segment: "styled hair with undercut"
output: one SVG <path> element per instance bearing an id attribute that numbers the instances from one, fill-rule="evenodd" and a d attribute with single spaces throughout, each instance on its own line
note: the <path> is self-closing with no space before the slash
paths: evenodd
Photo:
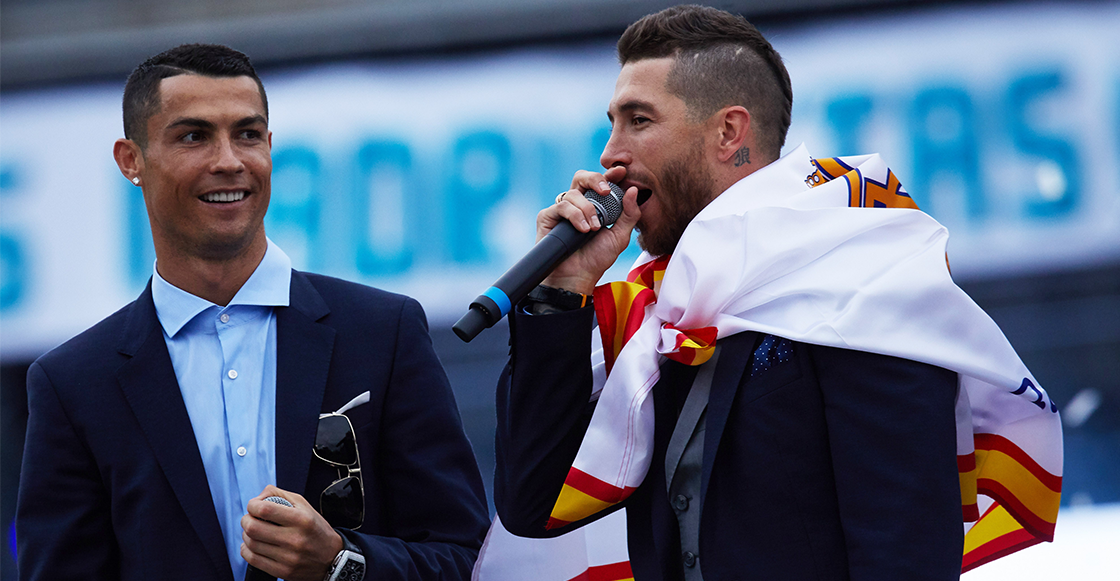
<path id="1" fill-rule="evenodd" d="M 122 110 L 125 137 L 137 143 L 142 149 L 146 148 L 148 138 L 147 131 L 147 122 L 161 107 L 159 86 L 163 79 L 185 74 L 196 74 L 211 77 L 233 77 L 246 76 L 252 78 L 258 86 L 266 117 L 268 116 L 268 105 L 264 87 L 248 57 L 244 54 L 227 46 L 210 44 L 184 44 L 149 58 L 141 64 L 130 74 L 124 90 Z"/>
<path id="2" fill-rule="evenodd" d="M 645 59 L 672 57 L 675 62 L 668 76 L 666 89 L 686 102 L 690 119 L 696 121 L 706 119 L 722 108 L 739 104 L 750 112 L 759 154 L 771 161 L 779 157 L 791 121 L 792 91 L 790 78 L 780 56 L 758 30 L 743 17 L 719 9 L 695 5 L 680 5 L 645 16 L 628 27 L 618 42 L 618 57 L 621 65 Z"/>

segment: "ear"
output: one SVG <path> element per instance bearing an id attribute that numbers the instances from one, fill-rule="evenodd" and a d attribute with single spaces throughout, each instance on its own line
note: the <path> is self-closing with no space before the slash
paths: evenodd
<path id="1" fill-rule="evenodd" d="M 740 159 L 744 157 L 742 150 L 753 146 L 753 135 L 751 123 L 751 115 L 744 107 L 735 105 L 727 107 L 716 113 L 717 129 L 719 133 L 718 150 L 718 158 L 721 164 L 733 159 Z M 749 160 L 749 152 L 744 156 Z M 743 165 L 737 161 L 735 165 Z"/>
<path id="2" fill-rule="evenodd" d="M 140 185 L 137 181 L 141 178 L 141 174 L 144 168 L 144 160 L 142 152 L 138 144 L 131 140 L 121 138 L 114 143 L 113 154 L 119 169 L 124 177 L 135 184 Z"/>

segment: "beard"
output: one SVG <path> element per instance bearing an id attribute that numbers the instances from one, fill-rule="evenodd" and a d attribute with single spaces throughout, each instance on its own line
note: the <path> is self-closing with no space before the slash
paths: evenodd
<path id="1" fill-rule="evenodd" d="M 695 217 L 714 197 L 714 179 L 706 172 L 700 143 L 688 149 L 689 153 L 679 159 L 667 163 L 659 176 L 660 190 L 656 193 L 661 211 L 661 220 L 656 224 L 639 224 L 638 245 L 655 257 L 672 253 L 688 225 Z"/>

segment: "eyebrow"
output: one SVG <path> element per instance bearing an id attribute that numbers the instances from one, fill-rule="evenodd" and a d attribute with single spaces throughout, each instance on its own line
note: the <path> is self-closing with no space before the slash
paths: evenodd
<path id="1" fill-rule="evenodd" d="M 194 127 L 211 130 L 215 129 L 216 125 L 208 120 L 197 118 L 184 117 L 177 119 L 168 125 L 167 128 L 184 127 Z M 267 119 L 261 115 L 252 115 L 239 120 L 233 125 L 236 129 L 259 124 L 267 126 Z"/>
<path id="2" fill-rule="evenodd" d="M 235 125 L 235 127 L 244 127 L 259 124 L 263 125 L 267 127 L 267 120 L 264 116 L 260 115 L 254 115 L 242 119 L 238 121 Z"/>
<path id="3" fill-rule="evenodd" d="M 638 99 L 631 99 L 619 105 L 618 108 L 619 113 L 631 113 L 638 110 L 648 110 L 652 112 L 655 110 L 654 106 L 650 102 Z M 607 112 L 608 119 L 613 121 L 613 116 L 609 109 Z"/>

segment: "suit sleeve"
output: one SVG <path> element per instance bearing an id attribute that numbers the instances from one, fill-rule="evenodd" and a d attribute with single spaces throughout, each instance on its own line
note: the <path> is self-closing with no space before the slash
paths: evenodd
<path id="1" fill-rule="evenodd" d="M 825 347 L 811 347 L 823 397 L 841 519 L 852 581 L 904 579 L 915 580 L 941 580 L 959 577 L 963 544 L 961 500 L 957 467 L 954 408 L 958 376 L 951 371 L 925 364 L 887 356 Z"/>
<path id="2" fill-rule="evenodd" d="M 367 500 L 367 511 L 374 502 L 387 511 L 392 537 L 346 532 L 350 539 L 361 547 L 367 562 L 366 580 L 437 579 L 468 579 L 489 523 L 485 494 L 473 452 L 464 432 L 456 403 L 444 371 L 433 349 L 422 309 L 416 301 L 409 299 L 403 303 L 380 432 L 381 447 L 369 477 L 378 478 L 383 484 L 382 498 Z"/>
<path id="3" fill-rule="evenodd" d="M 116 579 L 120 577 L 116 543 L 111 521 L 108 495 L 93 457 L 76 432 L 45 370 L 36 362 L 29 369 L 27 382 L 29 415 L 20 481 L 16 521 L 19 578 L 23 580 Z"/>
<path id="4" fill-rule="evenodd" d="M 589 402 L 592 386 L 590 340 L 594 312 L 590 307 L 555 314 L 530 315 L 516 311 L 510 315 L 511 351 L 510 361 L 501 375 L 497 389 L 496 469 L 494 488 L 495 505 L 505 527 L 515 535 L 538 538 L 557 536 L 608 514 L 622 505 L 558 529 L 546 530 L 545 526 L 590 422 L 594 404 Z"/>

